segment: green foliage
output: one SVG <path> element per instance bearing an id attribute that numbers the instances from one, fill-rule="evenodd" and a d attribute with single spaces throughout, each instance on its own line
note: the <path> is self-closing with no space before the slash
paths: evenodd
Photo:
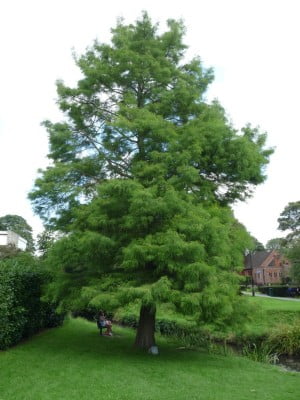
<path id="1" fill-rule="evenodd" d="M 259 292 L 269 295 L 279 297 L 288 297 L 288 289 L 287 285 L 273 285 L 271 286 L 260 286 L 257 288 Z"/>
<path id="2" fill-rule="evenodd" d="M 291 273 L 292 282 L 296 284 L 300 284 L 300 200 L 295 202 L 290 202 L 284 209 L 280 215 L 278 219 L 279 227 L 280 230 L 289 232 L 285 238 L 278 239 L 281 250 L 286 256 L 292 264 Z"/>
<path id="3" fill-rule="evenodd" d="M 261 251 L 265 250 L 265 249 L 264 245 L 260 242 L 254 237 L 252 237 L 253 243 L 253 248 L 250 250 L 255 251 Z"/>
<path id="4" fill-rule="evenodd" d="M 26 250 L 30 252 L 34 252 L 34 243 L 32 233 L 32 229 L 30 226 L 23 217 L 16 215 L 6 215 L 2 217 L 0 217 L 0 230 L 5 230 L 3 231 L 9 230 L 13 231 L 19 235 L 27 241 L 27 245 Z"/>
<path id="5" fill-rule="evenodd" d="M 296 320 L 293 324 L 282 324 L 278 325 L 275 329 L 273 329 L 269 336 L 268 341 L 269 344 L 274 347 L 274 348 L 278 354 L 300 355 L 300 320 Z"/>
<path id="6" fill-rule="evenodd" d="M 121 20 L 112 31 L 111 44 L 96 43 L 83 55 L 75 59 L 83 77 L 74 88 L 67 87 L 62 81 L 57 82 L 58 104 L 66 118 L 60 123 L 44 122 L 49 135 L 51 166 L 41 172 L 30 195 L 35 211 L 52 227 L 68 234 L 52 246 L 47 255 L 47 265 L 55 271 L 58 280 L 49 289 L 49 294 L 61 301 L 61 307 L 74 309 L 92 306 L 116 310 L 125 304 L 137 302 L 144 305 L 173 304 L 177 311 L 185 315 L 193 315 L 196 321 L 224 326 L 235 320 L 239 310 L 237 296 L 239 280 L 237 272 L 243 267 L 243 251 L 249 247 L 249 237 L 244 228 L 234 219 L 230 206 L 235 200 L 250 197 L 254 186 L 265 180 L 264 169 L 273 150 L 265 148 L 266 135 L 248 125 L 238 132 L 231 126 L 221 105 L 217 102 L 205 103 L 205 93 L 213 78 L 212 70 L 204 70 L 199 57 L 188 62 L 184 59 L 183 24 L 169 19 L 167 32 L 160 34 L 157 25 L 153 25 L 146 12 L 134 25 L 125 25 Z"/>
<path id="7" fill-rule="evenodd" d="M 291 244 L 286 253 L 287 257 L 288 257 L 292 264 L 291 273 L 293 282 L 296 284 L 300 285 L 300 239 L 294 239 Z"/>
<path id="8" fill-rule="evenodd" d="M 61 318 L 54 312 L 54 306 L 46 302 L 41 301 L 42 291 L 42 287 L 50 278 L 39 267 L 36 260 L 27 253 L 0 262 L 0 324 L 1 328 L 0 335 L 0 349 L 4 349 L 18 342 L 22 339 L 29 336 L 43 328 L 48 327 L 56 326 L 61 322 Z"/>
<path id="9" fill-rule="evenodd" d="M 274 250 L 283 251 L 283 250 L 286 245 L 286 239 L 282 238 L 274 238 L 272 239 L 271 239 L 267 242 L 266 247 L 267 250 Z"/>
<path id="10" fill-rule="evenodd" d="M 1 245 L 0 248 L 0 260 L 8 259 L 9 258 L 14 257 L 20 253 L 22 251 L 15 246 L 11 244 L 8 245 Z"/>
<path id="11" fill-rule="evenodd" d="M 124 25 L 121 20 L 112 32 L 112 45 L 96 43 L 83 55 L 76 58 L 76 63 L 80 69 L 83 77 L 75 88 L 69 88 L 60 80 L 57 85 L 59 107 L 66 115 L 65 122 L 53 123 L 47 120 L 44 124 L 49 133 L 51 166 L 41 172 L 30 195 L 36 212 L 49 224 L 66 229 L 73 216 L 73 209 L 84 199 L 88 200 L 95 195 L 95 187 L 106 179 L 117 178 L 138 180 L 146 186 L 166 181 L 172 184 L 176 189 L 190 193 L 199 201 L 216 200 L 225 204 L 250 196 L 253 186 L 264 181 L 263 167 L 267 164 L 271 150 L 265 148 L 266 135 L 259 132 L 257 128 L 245 127 L 239 134 L 228 122 L 223 109 L 216 101 L 211 104 L 205 103 L 205 92 L 213 77 L 211 69 L 205 70 L 198 58 L 186 63 L 183 59 L 185 46 L 182 41 L 184 32 L 183 24 L 169 19 L 167 32 L 158 35 L 158 27 L 153 24 L 146 12 L 135 25 Z"/>
<path id="12" fill-rule="evenodd" d="M 50 230 L 46 229 L 45 230 L 37 235 L 36 245 L 36 249 L 42 257 L 46 255 L 46 254 L 49 249 L 58 238 L 58 234 Z"/>
<path id="13" fill-rule="evenodd" d="M 240 225 L 236 223 L 229 208 L 215 205 L 209 208 L 196 205 L 179 196 L 171 187 L 158 195 L 156 188 L 142 189 L 140 184 L 124 180 L 112 180 L 102 185 L 98 197 L 88 205 L 82 206 L 73 225 L 74 232 L 55 243 L 48 253 L 47 264 L 57 272 L 58 279 L 56 284 L 57 296 L 61 299 L 65 298 L 65 307 L 72 305 L 72 309 L 91 305 L 113 310 L 125 304 L 139 300 L 144 303 L 172 303 L 180 313 L 196 316 L 197 320 L 224 325 L 234 320 L 233 314 L 237 312 L 239 301 L 236 297 L 239 281 L 237 273 L 242 266 L 243 250 L 248 237 Z M 145 207 L 141 207 L 141 196 Z"/>
<path id="14" fill-rule="evenodd" d="M 251 309 L 248 322 L 243 326 L 238 326 L 231 332 L 233 332 L 231 340 L 243 347 L 246 346 L 250 350 L 260 350 L 265 343 L 267 347 L 266 350 L 274 346 L 267 343 L 269 337 L 273 331 L 277 331 L 279 327 L 285 325 L 290 327 L 295 326 L 299 323 L 300 311 L 300 303 L 296 301 L 290 301 L 275 299 L 273 297 L 245 296 L 249 306 Z M 278 350 L 275 349 L 270 352 L 277 355 L 281 354 Z M 253 349 L 253 344 L 256 344 L 256 349 Z"/>
<path id="15" fill-rule="evenodd" d="M 299 238 L 300 232 L 300 201 L 295 201 L 297 202 L 290 202 L 284 209 L 280 215 L 278 219 L 279 226 L 278 228 L 283 231 L 287 230 L 291 231 L 287 237 L 288 240 L 291 240 L 295 238 Z"/>
<path id="16" fill-rule="evenodd" d="M 254 361 L 272 364 L 276 364 L 278 362 L 280 354 L 276 352 L 277 350 L 275 346 L 270 343 L 266 342 L 263 342 L 258 344 L 254 343 L 250 343 L 244 346 L 242 350 L 242 354 L 247 357 Z"/>

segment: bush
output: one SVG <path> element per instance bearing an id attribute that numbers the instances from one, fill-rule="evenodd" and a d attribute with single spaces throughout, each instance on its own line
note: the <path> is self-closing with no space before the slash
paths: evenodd
<path id="1" fill-rule="evenodd" d="M 244 346 L 242 350 L 242 354 L 252 360 L 258 362 L 262 362 L 271 364 L 275 364 L 278 362 L 279 358 L 279 354 L 277 354 L 275 346 L 270 343 L 266 342 L 262 342 L 258 344 L 254 343 L 248 343 Z"/>
<path id="2" fill-rule="evenodd" d="M 134 328 L 135 329 L 137 328 L 138 324 L 138 317 L 137 317 L 133 315 L 124 315 L 118 322 L 122 325 Z"/>
<path id="3" fill-rule="evenodd" d="M 292 324 L 281 324 L 269 334 L 268 343 L 271 344 L 278 354 L 291 355 L 300 355 L 300 319 Z"/>
<path id="4" fill-rule="evenodd" d="M 180 340 L 183 346 L 188 347 L 203 347 L 208 348 L 211 341 L 209 333 L 202 330 L 198 327 L 189 325 L 183 325 L 183 324 L 173 320 L 163 319 L 157 318 L 156 320 L 155 331 L 165 336 L 171 336 Z M 125 314 L 127 315 L 122 316 L 118 322 L 122 325 L 131 327 L 136 329 L 138 325 L 138 317 L 135 315 Z"/>
<path id="5" fill-rule="evenodd" d="M 155 330 L 163 335 L 172 336 L 181 336 L 183 333 L 183 329 L 174 321 L 167 320 L 163 319 L 156 319 L 156 321 Z M 122 316 L 118 322 L 122 325 L 134 328 L 136 329 L 138 325 L 138 317 L 135 315 L 126 314 Z"/>
<path id="6" fill-rule="evenodd" d="M 288 295 L 288 287 L 285 285 L 274 285 L 270 286 L 260 286 L 258 287 L 258 291 L 264 294 L 277 297 L 287 297 Z"/>
<path id="7" fill-rule="evenodd" d="M 55 305 L 41 301 L 42 290 L 42 286 L 49 280 L 49 276 L 45 272 L 39 268 L 35 259 L 30 254 L 22 254 L 20 255 L 0 262 L 0 324 L 1 328 L 0 333 L 0 349 L 5 349 L 17 343 L 24 338 L 28 337 L 42 329 L 57 326 L 62 323 L 63 316 L 55 313 Z"/>
<path id="8" fill-rule="evenodd" d="M 72 317 L 76 318 L 79 317 L 83 318 L 89 321 L 94 321 L 97 315 L 97 310 L 94 308 L 84 308 L 86 309 L 78 310 L 74 310 L 72 313 Z"/>

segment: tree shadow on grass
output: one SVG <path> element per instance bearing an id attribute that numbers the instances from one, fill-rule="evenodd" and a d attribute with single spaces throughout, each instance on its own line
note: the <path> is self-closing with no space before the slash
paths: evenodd
<path id="1" fill-rule="evenodd" d="M 155 356 L 148 354 L 146 350 L 137 349 L 133 345 L 135 332 L 129 328 L 115 327 L 116 334 L 112 337 L 100 336 L 96 325 L 81 318 L 66 320 L 63 326 L 49 330 L 35 336 L 22 345 L 29 346 L 32 355 L 36 352 L 43 354 L 43 358 L 54 356 L 57 354 L 65 354 L 67 357 L 75 359 L 77 358 L 89 360 L 100 360 L 104 362 L 110 360 L 124 360 L 124 358 L 131 361 L 147 361 L 151 363 L 156 363 L 163 358 L 164 362 L 174 362 L 183 361 L 187 358 L 191 362 L 194 360 L 199 362 L 199 352 L 186 350 L 178 350 L 178 343 L 167 340 L 164 338 L 158 338 L 159 355 Z"/>

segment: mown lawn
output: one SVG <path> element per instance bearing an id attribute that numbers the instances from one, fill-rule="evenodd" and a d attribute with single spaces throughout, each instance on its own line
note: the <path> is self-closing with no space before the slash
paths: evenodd
<path id="1" fill-rule="evenodd" d="M 248 296 L 249 301 L 255 304 L 260 306 L 263 310 L 267 311 L 269 310 L 284 311 L 288 311 L 299 312 L 300 314 L 300 301 L 286 300 L 282 299 L 278 299 L 271 297 L 252 296 Z"/>
<path id="2" fill-rule="evenodd" d="M 160 356 L 152 356 L 132 348 L 134 332 L 128 329 L 116 328 L 114 337 L 100 337 L 94 324 L 80 319 L 67 321 L 63 327 L 44 332 L 10 350 L 0 353 L 0 400 L 30 400 L 69 399 L 75 400 L 96 399 L 133 400 L 137 399 L 220 400 L 298 400 L 300 393 L 300 374 L 282 371 L 277 367 L 256 363 L 241 357 L 213 355 L 204 352 L 179 349 L 178 344 L 164 338 L 159 338 Z"/>
<path id="3" fill-rule="evenodd" d="M 253 309 L 251 315 L 251 321 L 247 325 L 246 329 L 250 334 L 261 335 L 268 334 L 272 329 L 281 324 L 300 324 L 300 301 L 294 301 L 275 299 L 271 297 L 247 296 L 246 300 L 252 305 Z"/>

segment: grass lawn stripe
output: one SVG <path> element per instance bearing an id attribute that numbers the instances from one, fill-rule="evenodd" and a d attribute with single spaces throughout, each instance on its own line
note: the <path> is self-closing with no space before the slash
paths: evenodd
<path id="1" fill-rule="evenodd" d="M 67 321 L 63 327 L 44 332 L 10 350 L 0 353 L 0 400 L 34 400 L 65 399 L 80 400 L 101 398 L 119 400 L 155 399 L 204 400 L 246 400 L 250 399 L 265 400 L 298 400 L 300 391 L 300 373 L 285 372 L 276 367 L 253 362 L 243 357 L 211 355 L 201 351 L 179 350 L 176 343 L 164 338 L 159 338 L 160 355 L 156 357 L 132 348 L 134 332 L 128 329 L 115 328 L 117 335 L 111 338 L 99 336 L 94 324 L 80 319 Z"/>

